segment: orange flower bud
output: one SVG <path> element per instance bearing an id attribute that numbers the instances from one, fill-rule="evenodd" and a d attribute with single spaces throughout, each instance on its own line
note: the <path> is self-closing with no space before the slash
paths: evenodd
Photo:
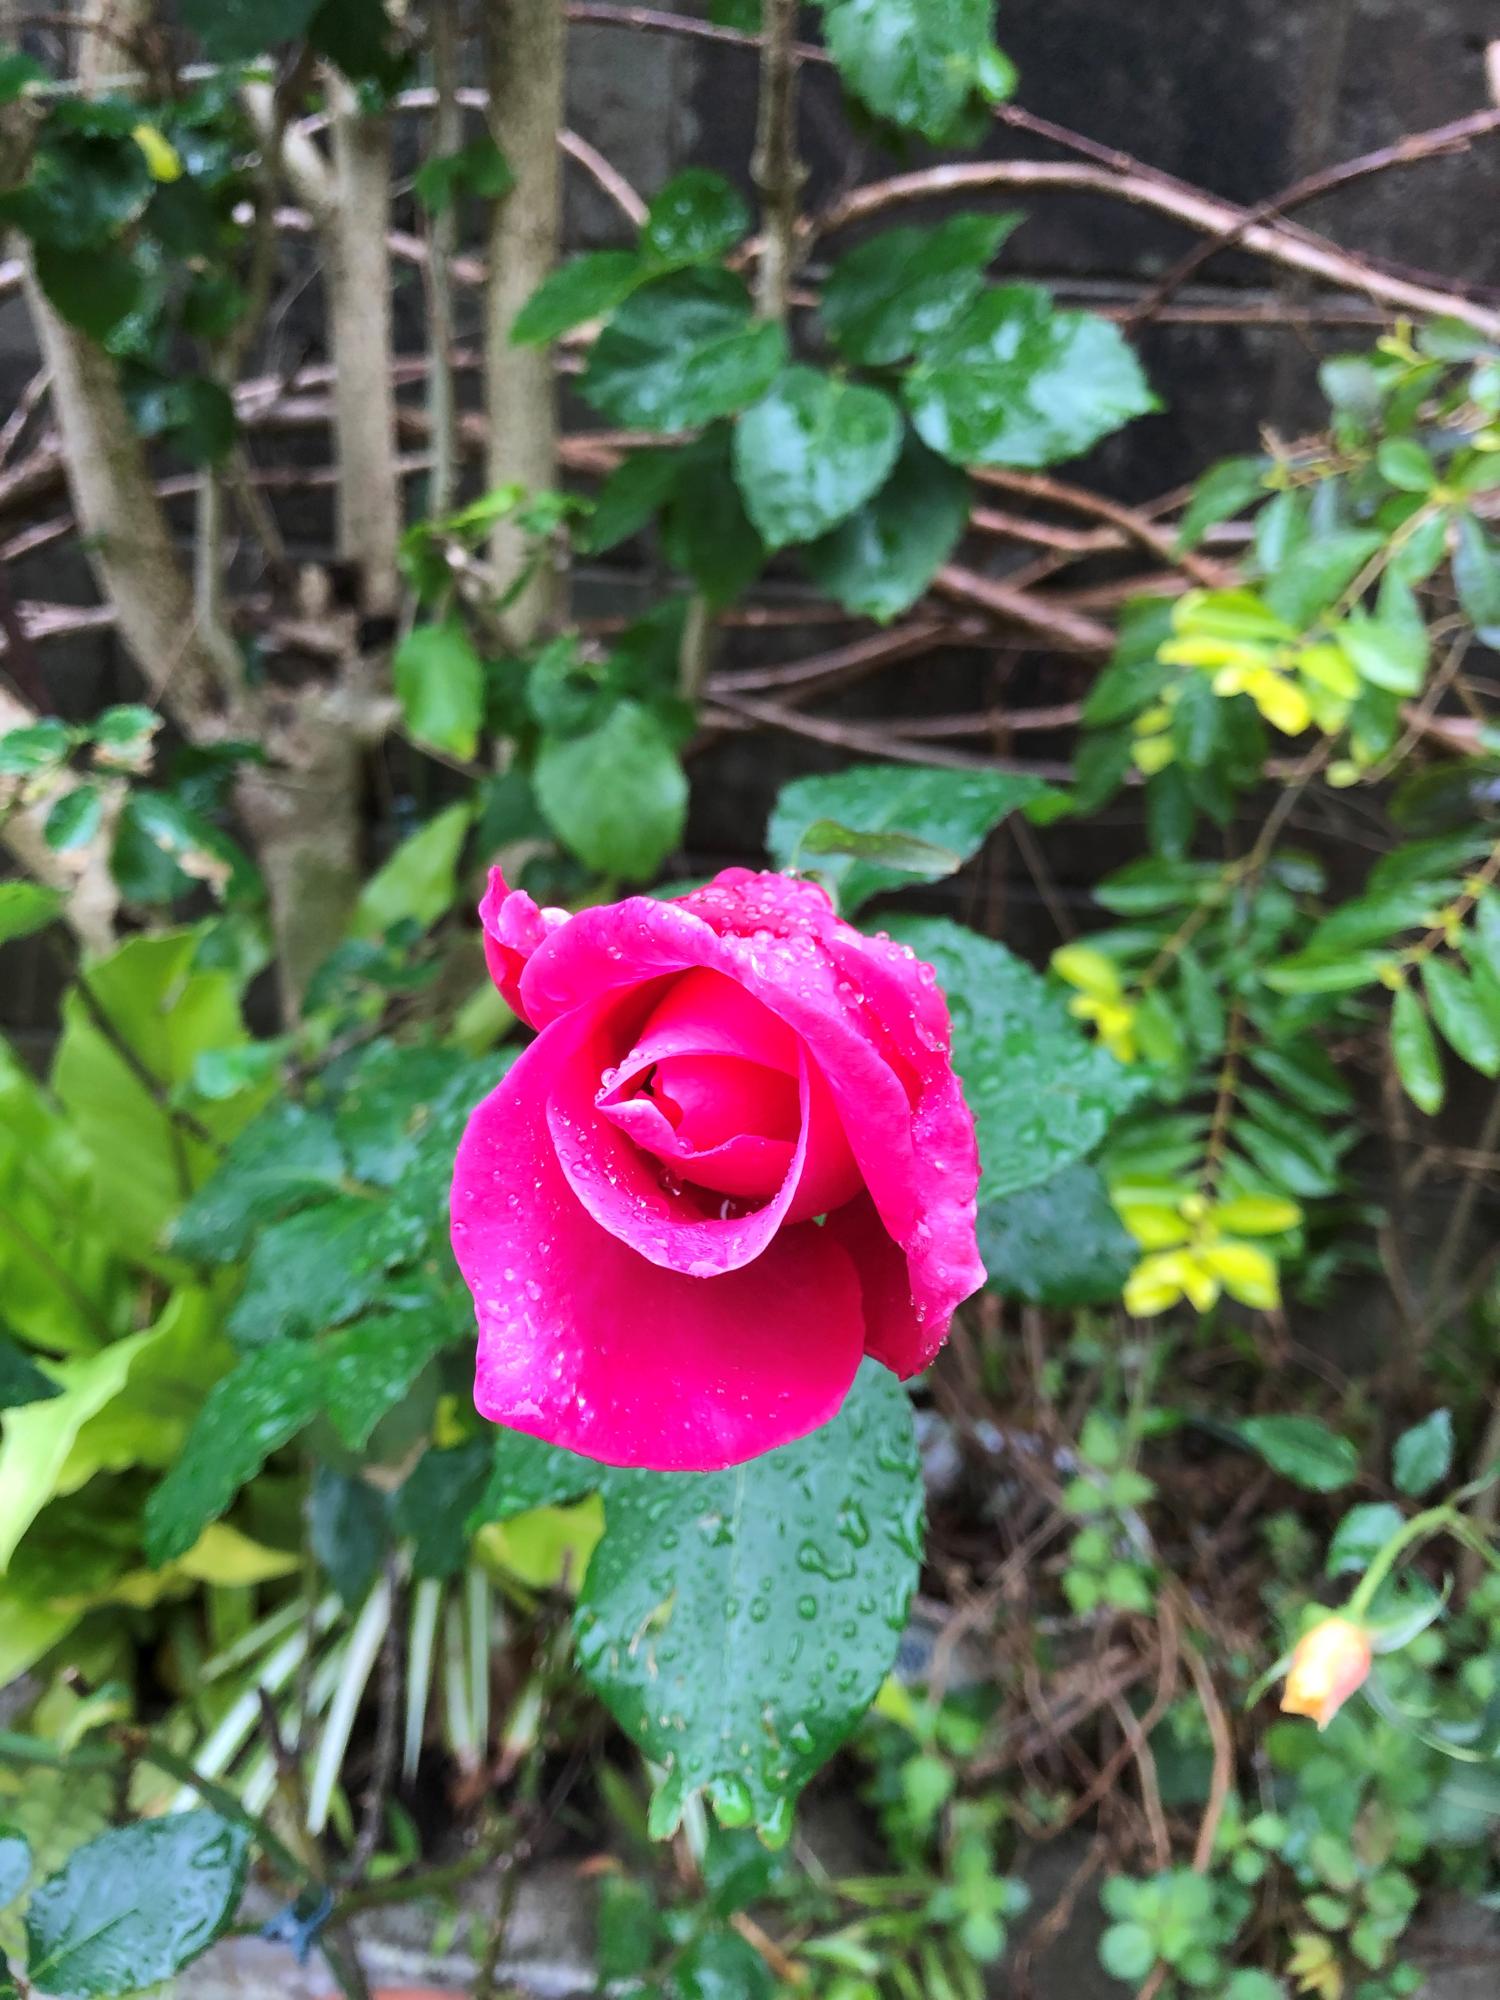
<path id="1" fill-rule="evenodd" d="M 1321 1731 L 1365 1681 L 1372 1665 L 1372 1646 L 1366 1629 L 1345 1618 L 1331 1615 L 1312 1628 L 1298 1642 L 1291 1659 L 1281 1706 L 1283 1712 L 1313 1718 Z"/>

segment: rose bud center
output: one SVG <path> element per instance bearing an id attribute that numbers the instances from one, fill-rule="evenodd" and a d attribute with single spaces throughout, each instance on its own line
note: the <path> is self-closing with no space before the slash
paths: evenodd
<path id="1" fill-rule="evenodd" d="M 810 1130 L 793 1214 L 804 1219 L 848 1201 L 862 1183 L 826 1085 L 801 1057 L 796 1039 L 785 1025 L 735 983 L 715 973 L 697 972 L 679 979 L 643 1025 L 623 1061 L 603 1073 L 595 1100 L 598 1110 L 639 1147 L 662 1162 L 661 1185 L 673 1192 L 685 1184 L 750 1205 L 775 1197 L 794 1165 L 806 1101 Z"/>

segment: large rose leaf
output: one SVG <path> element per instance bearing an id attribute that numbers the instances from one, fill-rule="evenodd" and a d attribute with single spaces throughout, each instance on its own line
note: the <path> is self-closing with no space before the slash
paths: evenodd
<path id="1" fill-rule="evenodd" d="M 578 1654 L 585 1675 L 633 1740 L 664 1773 L 650 1811 L 654 1833 L 669 1834 L 696 1793 L 705 1792 L 725 1825 L 755 1824 L 772 1841 L 789 1834 L 794 1798 L 863 1714 L 891 1666 L 917 1576 L 922 1528 L 922 1487 L 910 1405 L 892 1376 L 867 1361 L 839 1417 L 815 1434 L 727 1472 L 683 1475 L 608 1472 L 605 1493 L 607 1531 L 590 1564 L 576 1619 Z"/>

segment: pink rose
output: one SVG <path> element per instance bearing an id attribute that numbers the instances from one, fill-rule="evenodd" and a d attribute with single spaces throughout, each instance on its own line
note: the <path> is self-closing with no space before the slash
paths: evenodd
<path id="1" fill-rule="evenodd" d="M 836 1414 L 866 1353 L 904 1378 L 927 1365 L 945 1338 L 954 1308 L 983 1282 L 974 1229 L 978 1165 L 972 1122 L 951 1063 L 948 1012 L 932 971 L 900 944 L 866 937 L 838 918 L 821 888 L 777 875 L 732 869 L 675 903 L 640 897 L 570 916 L 508 889 L 497 869 L 481 908 L 489 964 L 503 996 L 539 1033 L 472 1116 L 458 1153 L 452 1199 L 454 1249 L 479 1316 L 476 1405 L 485 1417 L 608 1463 L 672 1470 L 711 1470 L 741 1462 L 811 1431 Z"/>

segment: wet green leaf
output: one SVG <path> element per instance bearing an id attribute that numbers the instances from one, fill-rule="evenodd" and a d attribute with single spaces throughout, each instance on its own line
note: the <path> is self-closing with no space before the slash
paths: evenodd
<path id="1" fill-rule="evenodd" d="M 890 1668 L 916 1578 L 922 1519 L 922 1488 L 909 1403 L 890 1373 L 867 1361 L 840 1415 L 815 1434 L 730 1471 L 701 1475 L 616 1472 L 609 1476 L 606 1533 L 590 1564 L 576 1619 L 578 1657 L 585 1676 L 641 1750 L 663 1773 L 652 1809 L 652 1831 L 665 1836 L 701 1791 L 726 1825 L 756 1824 L 773 1841 L 787 1837 L 795 1795 L 855 1725 Z"/>
<path id="2" fill-rule="evenodd" d="M 906 379 L 905 394 L 915 428 L 931 448 L 957 463 L 1040 468 L 1084 451 L 1124 423 L 1158 407 L 1135 356 L 1113 324 L 1090 314 L 1056 309 L 1047 291 L 1018 283 L 988 290 L 946 332 L 926 345 Z"/>
<path id="3" fill-rule="evenodd" d="M 978 1214 L 978 1241 L 990 1288 L 1001 1295 L 1056 1308 L 1105 1303 L 1117 1298 L 1140 1255 L 1135 1242 L 1119 1220 L 1097 1167 L 1077 1161 L 1034 1186 L 982 1205 Z"/>
<path id="4" fill-rule="evenodd" d="M 208 1947 L 232 1919 L 245 1884 L 249 1839 L 244 1829 L 204 1810 L 147 1820 L 109 1831 L 76 1850 L 62 1870 L 38 1887 L 27 1907 L 28 1980 L 40 1990 L 58 1995 L 113 1996 L 137 1991 L 169 1979 Z"/>
<path id="5" fill-rule="evenodd" d="M 879 489 L 893 466 L 900 445 L 901 419 L 896 405 L 879 389 L 842 381 L 807 367 L 792 367 L 741 418 L 734 437 L 734 473 L 749 515 L 769 549 L 812 540 L 844 519 Z"/>
<path id="6" fill-rule="evenodd" d="M 1358 1473 L 1359 1459 L 1355 1445 L 1315 1418 L 1295 1415 L 1270 1415 L 1246 1419 L 1237 1426 L 1238 1435 L 1278 1473 L 1309 1491 L 1333 1493 L 1350 1484 Z"/>
<path id="7" fill-rule="evenodd" d="M 788 869 L 797 853 L 839 856 L 819 863 L 816 873 L 833 888 L 844 914 L 851 914 L 874 895 L 918 881 L 939 880 L 977 852 L 990 832 L 1011 813 L 1052 794 L 1043 781 L 1015 773 L 956 771 L 934 767 L 873 764 L 853 766 L 831 775 L 796 780 L 781 790 L 766 834 L 773 865 Z M 858 852 L 831 834 L 820 849 L 805 845 L 807 830 L 820 823 L 871 836 L 909 836 L 931 848 L 927 858 L 909 847 L 902 858 L 874 851 Z"/>
<path id="8" fill-rule="evenodd" d="M 675 272 L 640 288 L 625 300 L 595 343 L 579 386 L 583 397 L 602 414 L 619 423 L 667 432 L 695 428 L 745 407 L 764 393 L 784 362 L 785 336 L 778 324 L 753 319 L 749 296 L 739 278 L 721 268 Z"/>
<path id="9" fill-rule="evenodd" d="M 587 865 L 608 876 L 634 881 L 647 880 L 681 841 L 686 814 L 687 782 L 675 751 L 653 713 L 636 701 L 618 702 L 602 724 L 582 736 L 544 741 L 533 775 L 537 801 L 556 834 Z"/>
<path id="10" fill-rule="evenodd" d="M 894 918 L 890 934 L 935 968 L 952 1018 L 954 1058 L 976 1126 L 982 1170 L 981 1202 L 1037 1185 L 1095 1149 L 1115 1118 L 1150 1088 L 1147 1077 L 1127 1069 L 1085 1037 L 1043 978 L 997 943 L 939 918 Z"/>
<path id="11" fill-rule="evenodd" d="M 909 355 L 916 345 L 945 331 L 983 290 L 985 269 L 1022 217 L 1014 213 L 954 216 L 934 229 L 914 226 L 888 230 L 859 245 L 835 264 L 823 289 L 820 310 L 831 340 L 853 361 L 868 366 L 887 366 Z"/>
<path id="12" fill-rule="evenodd" d="M 969 515 L 970 489 L 966 475 L 907 434 L 893 472 L 877 492 L 828 533 L 801 550 L 802 562 L 815 581 L 846 609 L 886 622 L 913 606 L 960 541 Z"/>

